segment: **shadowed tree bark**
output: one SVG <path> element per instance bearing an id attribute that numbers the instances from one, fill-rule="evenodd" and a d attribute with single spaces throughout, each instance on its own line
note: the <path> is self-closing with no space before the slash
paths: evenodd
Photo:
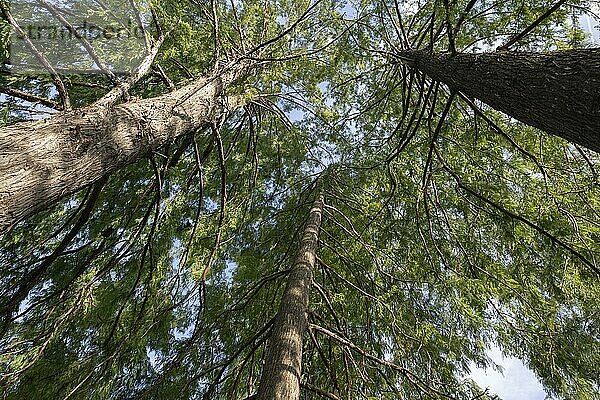
<path id="1" fill-rule="evenodd" d="M 0 129 L 0 235 L 20 220 L 49 207 L 62 198 L 141 158 L 179 136 L 192 133 L 212 123 L 223 115 L 244 104 L 242 97 L 229 97 L 224 95 L 225 89 L 234 81 L 243 76 L 248 69 L 244 64 L 238 64 L 222 73 L 198 80 L 171 93 L 157 97 L 115 105 L 103 99 L 87 107 L 62 113 L 52 118 L 20 123 Z"/>
<path id="2" fill-rule="evenodd" d="M 600 153 L 600 48 L 550 52 L 546 53 L 532 53 L 501 51 L 493 53 L 471 54 L 440 54 L 421 51 L 411 51 L 401 52 L 397 55 L 403 62 L 424 73 L 433 79 L 444 83 L 470 97 L 474 97 L 522 122 Z"/>
<path id="3" fill-rule="evenodd" d="M 324 203 L 323 197 L 319 196 L 312 206 L 299 249 L 292 269 L 289 274 L 287 283 L 272 330 L 267 350 L 258 392 L 254 400 L 298 400 L 300 395 L 300 387 L 303 335 L 307 327 L 309 294 L 312 282 L 313 268 L 315 264 L 318 239 Z"/>

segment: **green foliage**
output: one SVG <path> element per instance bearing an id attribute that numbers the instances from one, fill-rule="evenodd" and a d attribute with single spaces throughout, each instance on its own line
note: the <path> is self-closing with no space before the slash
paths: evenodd
<path id="1" fill-rule="evenodd" d="M 249 103 L 217 126 L 180 139 L 48 210 L 21 222 L 0 239 L 0 395 L 6 399 L 243 399 L 257 392 L 264 349 L 309 207 L 319 190 L 327 200 L 311 297 L 303 363 L 303 399 L 321 398 L 313 387 L 341 398 L 493 398 L 468 377 L 474 367 L 496 367 L 487 354 L 492 346 L 521 359 L 537 375 L 549 393 L 559 398 L 596 399 L 599 395 L 600 287 L 595 269 L 600 252 L 598 155 L 519 123 L 476 102 L 485 119 L 463 99 L 455 96 L 446 118 L 441 118 L 451 95 L 445 87 L 398 63 L 394 54 L 403 48 L 401 28 L 414 47 L 449 50 L 445 13 L 455 29 L 457 51 L 487 51 L 523 30 L 554 3 L 547 1 L 478 1 L 467 15 L 463 15 L 468 0 L 453 1 L 447 11 L 441 1 L 394 2 L 220 1 L 211 2 L 158 0 L 151 4 L 166 37 L 155 62 L 177 86 L 200 76 L 220 73 L 222 65 L 245 56 L 259 63 L 227 92 L 241 94 Z M 515 46 L 522 51 L 586 46 L 584 35 L 567 11 L 588 3 L 578 0 L 559 10 Z M 112 85 L 105 76 L 69 75 L 63 77 L 74 107 L 87 106 L 105 94 Z M 49 75 L 1 75 L 0 85 L 58 101 L 59 97 Z M 146 98 L 169 91 L 157 69 L 134 85 L 130 94 Z M 2 124 L 31 117 L 32 103 L 4 100 Z"/>

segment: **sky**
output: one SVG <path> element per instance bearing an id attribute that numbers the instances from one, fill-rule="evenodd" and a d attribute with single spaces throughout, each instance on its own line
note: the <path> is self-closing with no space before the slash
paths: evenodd
<path id="1" fill-rule="evenodd" d="M 600 43 L 600 23 L 595 16 L 589 14 L 585 14 L 581 16 L 579 21 L 583 30 L 587 31 L 590 35 L 590 39 L 595 43 Z M 591 6 L 592 12 L 599 16 L 600 12 L 600 1 L 598 4 L 594 4 Z"/>
<path id="2" fill-rule="evenodd" d="M 486 370 L 478 368 L 473 368 L 470 378 L 474 380 L 482 388 L 489 388 L 489 393 L 498 395 L 503 400 L 546 400 L 547 396 L 537 378 L 521 361 L 515 358 L 504 357 L 498 348 L 493 348 L 487 353 L 497 365 L 501 365 L 504 369 L 502 373 L 493 370 L 489 368 Z"/>

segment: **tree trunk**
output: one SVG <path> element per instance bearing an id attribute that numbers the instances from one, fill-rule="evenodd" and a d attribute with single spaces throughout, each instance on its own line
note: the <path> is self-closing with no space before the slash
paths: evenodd
<path id="1" fill-rule="evenodd" d="M 286 286 L 273 327 L 266 354 L 265 363 L 262 373 L 256 400 L 298 400 L 300 395 L 300 388 L 303 335 L 307 326 L 309 294 L 312 281 L 312 271 L 315 263 L 317 246 L 324 200 L 321 195 L 313 204 L 293 268 L 290 272 Z"/>
<path id="2" fill-rule="evenodd" d="M 430 53 L 422 51 L 408 51 L 399 53 L 399 57 L 402 61 L 427 75 L 433 79 L 444 83 L 470 97 L 474 97 L 522 122 L 600 153 L 600 48 L 538 53 L 530 53 L 503 51 L 492 53 L 455 55 Z"/>
<path id="3" fill-rule="evenodd" d="M 22 219 L 47 208 L 66 196 L 139 159 L 173 140 L 178 136 L 188 134 L 210 124 L 223 114 L 242 105 L 241 97 L 224 97 L 224 90 L 247 71 L 246 66 L 240 65 L 219 75 L 200 79 L 171 93 L 157 97 L 129 102 L 114 106 L 102 100 L 87 107 L 62 113 L 52 118 L 19 123 L 0 129 L 0 235 Z"/>

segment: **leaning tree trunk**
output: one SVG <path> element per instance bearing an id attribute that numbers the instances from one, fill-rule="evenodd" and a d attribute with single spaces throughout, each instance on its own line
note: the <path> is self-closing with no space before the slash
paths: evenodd
<path id="1" fill-rule="evenodd" d="M 252 399 L 259 400 L 298 400 L 300 395 L 300 386 L 303 336 L 307 326 L 309 294 L 312 281 L 313 268 L 316 260 L 316 252 L 324 202 L 323 197 L 319 196 L 313 204 L 293 268 L 290 272 L 287 283 L 272 330 L 267 349 L 265 361 L 257 395 Z"/>
<path id="2" fill-rule="evenodd" d="M 520 121 L 594 151 L 600 153 L 600 49 L 596 48 L 539 53 L 530 53 L 503 51 L 479 54 L 439 54 L 420 51 L 408 51 L 399 53 L 399 59 L 435 80 L 440 81 L 470 97 L 474 97 Z"/>
<path id="3" fill-rule="evenodd" d="M 241 64 L 222 73 L 198 80 L 173 92 L 158 97 L 128 102 L 118 105 L 110 105 L 102 100 L 87 107 L 62 113 L 52 118 L 16 124 L 0 129 L 0 235 L 21 219 L 47 208 L 62 198 L 145 156 L 181 135 L 189 134 L 212 123 L 221 116 L 242 104 L 242 97 L 224 97 L 224 90 L 247 71 L 247 67 Z"/>

